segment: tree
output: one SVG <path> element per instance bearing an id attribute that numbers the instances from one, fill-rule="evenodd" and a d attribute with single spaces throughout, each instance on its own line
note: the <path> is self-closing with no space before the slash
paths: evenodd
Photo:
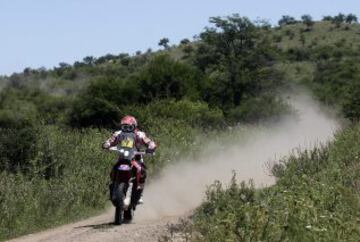
<path id="1" fill-rule="evenodd" d="M 180 42 L 181 45 L 186 45 L 190 43 L 190 40 L 186 38 L 184 40 L 183 38 Z"/>
<path id="2" fill-rule="evenodd" d="M 206 28 L 204 32 L 200 34 L 201 41 L 196 49 L 195 64 L 201 70 L 209 75 L 209 80 L 205 88 L 203 95 L 204 100 L 208 102 L 212 105 L 218 106 L 225 110 L 229 109 L 239 105 L 246 98 L 257 95 L 263 90 L 265 83 L 271 82 L 272 75 L 268 69 L 265 69 L 275 52 L 271 46 L 267 38 L 261 38 L 264 30 L 256 26 L 247 18 L 236 14 L 226 18 L 216 17 L 209 19 L 216 27 Z"/>
<path id="3" fill-rule="evenodd" d="M 305 15 L 301 16 L 301 18 L 303 22 L 307 27 L 307 32 L 308 30 L 309 32 L 314 24 L 314 22 L 311 16 L 309 15 Z"/>
<path id="4" fill-rule="evenodd" d="M 71 65 L 64 62 L 60 62 L 59 65 L 60 68 L 63 69 L 70 68 L 71 66 Z"/>
<path id="5" fill-rule="evenodd" d="M 55 66 L 54 70 L 57 74 L 59 76 L 63 75 L 64 73 L 67 69 L 71 69 L 71 65 L 68 64 L 64 62 L 60 62 L 59 65 L 59 66 L 57 69 Z"/>
<path id="6" fill-rule="evenodd" d="M 297 23 L 297 22 L 294 17 L 292 17 L 288 15 L 284 15 L 278 22 L 279 27 L 280 26 L 289 25 Z"/>
<path id="7" fill-rule="evenodd" d="M 137 87 L 133 81 L 113 77 L 107 78 L 103 77 L 94 80 L 77 98 L 75 101 L 69 116 L 70 122 L 71 125 L 76 127 L 93 126 L 91 125 L 102 127 L 106 126 L 111 127 L 118 118 L 119 112 L 119 106 L 128 105 L 136 103 L 139 95 Z"/>
<path id="8" fill-rule="evenodd" d="M 201 87 L 200 82 L 201 84 L 202 77 L 198 71 L 190 65 L 173 60 L 168 54 L 157 56 L 149 62 L 145 69 L 140 72 L 136 79 L 140 93 L 141 103 L 148 103 L 157 99 L 162 99 L 173 98 L 178 100 L 184 97 L 191 99 L 199 99 L 198 91 Z"/>
<path id="9" fill-rule="evenodd" d="M 345 21 L 345 22 L 349 24 L 356 23 L 358 22 L 358 20 L 357 16 L 353 14 L 350 14 L 346 16 Z"/>
<path id="10" fill-rule="evenodd" d="M 158 44 L 159 46 L 163 46 L 165 48 L 163 49 L 168 49 L 169 47 L 169 39 L 167 38 L 164 38 L 160 39 L 160 40 Z"/>
<path id="11" fill-rule="evenodd" d="M 360 85 L 358 82 L 354 82 L 353 85 L 348 88 L 348 92 L 342 107 L 345 114 L 345 117 L 350 119 L 352 121 L 360 121 Z"/>
<path id="12" fill-rule="evenodd" d="M 338 29 L 341 25 L 341 24 L 345 22 L 345 15 L 341 13 L 338 14 L 338 15 L 333 18 L 332 23 L 334 23 Z"/>
<path id="13" fill-rule="evenodd" d="M 322 21 L 331 21 L 329 22 L 333 21 L 333 17 L 329 15 L 328 16 L 324 16 L 322 19 Z"/>
<path id="14" fill-rule="evenodd" d="M 76 68 L 80 68 L 86 65 L 82 62 L 76 61 L 74 63 L 74 67 Z"/>
<path id="15" fill-rule="evenodd" d="M 86 65 L 90 65 L 94 64 L 95 60 L 95 58 L 91 56 L 88 56 L 84 58 L 83 61 Z"/>

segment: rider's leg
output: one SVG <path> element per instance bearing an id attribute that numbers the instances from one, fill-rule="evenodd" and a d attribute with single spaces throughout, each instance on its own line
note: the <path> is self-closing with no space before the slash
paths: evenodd
<path id="1" fill-rule="evenodd" d="M 136 182 L 138 187 L 137 188 L 137 189 L 141 189 L 140 185 L 141 177 L 142 168 L 140 164 L 137 161 L 133 160 L 132 162 L 132 166 L 136 168 Z"/>
<path id="2" fill-rule="evenodd" d="M 141 171 L 140 188 L 141 186 L 140 193 L 140 197 L 138 202 L 139 204 L 143 204 L 144 203 L 143 196 L 143 192 L 145 184 L 147 174 L 146 173 L 146 165 L 145 167 L 144 163 L 140 163 L 142 168 Z"/>

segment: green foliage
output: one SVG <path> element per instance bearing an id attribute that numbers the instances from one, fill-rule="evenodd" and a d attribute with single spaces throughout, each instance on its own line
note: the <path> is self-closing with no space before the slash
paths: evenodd
<path id="1" fill-rule="evenodd" d="M 289 111 L 289 107 L 280 99 L 269 95 L 265 95 L 261 96 L 248 99 L 239 106 L 229 110 L 228 115 L 227 113 L 228 118 L 234 122 L 241 121 L 250 123 L 258 121 L 264 121 L 268 120 L 272 118 L 277 118 Z"/>
<path id="2" fill-rule="evenodd" d="M 160 46 L 162 46 L 166 49 L 170 48 L 169 47 L 169 39 L 167 38 L 164 38 L 160 39 L 160 40 L 158 44 Z"/>
<path id="3" fill-rule="evenodd" d="M 31 165 L 30 160 L 35 156 L 36 152 L 36 146 L 37 140 L 36 134 L 39 130 L 31 125 L 23 127 L 19 128 L 0 128 L 0 172 L 7 171 L 13 173 L 22 172 L 27 173 L 29 168 Z"/>
<path id="4" fill-rule="evenodd" d="M 297 22 L 295 18 L 288 15 L 284 15 L 278 22 L 278 25 L 281 26 L 287 25 L 296 24 Z"/>
<path id="5" fill-rule="evenodd" d="M 319 96 L 324 101 L 331 104 L 338 103 L 342 104 L 344 102 L 344 98 L 348 95 L 347 93 L 352 89 L 357 90 L 359 85 L 354 85 L 359 82 L 360 78 L 360 65 L 356 64 L 358 59 L 347 59 L 349 60 L 339 61 L 338 60 L 319 62 L 317 68 L 314 79 L 311 83 Z"/>
<path id="6" fill-rule="evenodd" d="M 143 103 L 147 103 L 157 99 L 170 98 L 174 98 L 178 100 L 185 97 L 189 98 L 193 100 L 199 99 L 199 91 L 203 78 L 197 70 L 189 65 L 178 61 L 174 61 L 169 55 L 164 54 L 155 57 L 139 74 L 136 78 L 140 95 L 140 101 Z"/>
<path id="7" fill-rule="evenodd" d="M 218 126 L 222 124 L 224 120 L 223 114 L 220 109 L 216 108 L 210 108 L 206 103 L 198 101 L 194 102 L 187 100 L 182 100 L 177 102 L 174 100 L 165 100 L 152 103 L 145 108 L 149 111 L 149 116 L 161 117 L 163 119 L 168 119 L 181 120 L 194 127 L 213 127 Z"/>
<path id="8" fill-rule="evenodd" d="M 26 173 L 11 174 L 6 171 L 1 171 L 0 182 L 0 191 L 1 195 L 0 204 L 0 239 L 9 238 L 23 233 L 58 224 L 83 215 L 87 211 L 103 208 L 106 202 L 107 182 L 108 171 L 111 166 L 110 157 L 100 149 L 100 144 L 105 135 L 96 130 L 74 131 L 66 131 L 53 126 L 44 126 L 36 133 L 36 153 L 29 160 L 31 170 Z"/>
<path id="9" fill-rule="evenodd" d="M 312 27 L 314 24 L 314 22 L 311 16 L 309 15 L 305 15 L 301 16 L 301 18 L 303 22 L 307 27 L 307 29 L 305 30 L 310 31 Z"/>
<path id="10" fill-rule="evenodd" d="M 108 54 L 98 58 L 89 56 L 71 65 L 64 63 L 50 70 L 25 68 L 23 72 L 0 78 L 1 83 L 0 104 L 0 240 L 67 221 L 104 207 L 111 155 L 101 152 L 100 144 L 110 132 L 97 129 L 81 129 L 90 126 L 115 129 L 120 115 L 134 114 L 143 129 L 161 145 L 156 157 L 147 160 L 149 175 L 155 175 L 165 166 L 187 154 L 196 154 L 202 145 L 198 137 L 213 129 L 241 122 L 263 121 L 277 117 L 287 111 L 287 107 L 279 97 L 285 80 L 289 83 L 304 84 L 312 89 L 324 103 L 340 106 L 347 118 L 356 121 L 360 117 L 359 54 L 359 26 L 355 15 L 340 14 L 334 17 L 326 17 L 325 22 L 313 22 L 310 16 L 304 16 L 301 24 L 288 15 L 279 20 L 280 28 L 271 28 L 268 24 L 254 23 L 247 18 L 234 15 L 224 18 L 217 17 L 209 19 L 213 26 L 205 29 L 194 42 L 184 39 L 178 47 L 169 48 L 169 39 L 164 38 L 159 43 L 166 51 L 116 55 Z M 348 131 L 329 147 L 304 152 L 274 166 L 273 172 L 280 179 L 274 187 L 258 191 L 250 184 L 236 184 L 234 178 L 227 190 L 216 184 L 209 189 L 206 203 L 195 213 L 196 228 L 204 235 L 198 240 L 311 241 L 351 240 L 353 234 L 358 235 L 355 219 L 358 208 L 359 171 L 358 160 L 358 128 Z M 70 131 L 68 125 L 75 129 Z"/>
<path id="11" fill-rule="evenodd" d="M 313 150 L 300 152 L 299 154 L 277 164 L 272 169 L 278 180 L 274 186 L 256 191 L 252 184 L 247 185 L 244 183 L 237 185 L 234 177 L 226 190 L 217 182 L 208 189 L 206 201 L 198 208 L 193 217 L 192 238 L 197 241 L 356 241 L 360 235 L 358 220 L 360 216 L 360 189 L 359 185 L 360 179 L 360 126 L 359 124 L 337 136 L 334 143 Z"/>
<path id="12" fill-rule="evenodd" d="M 119 111 L 118 106 L 122 105 L 126 105 L 137 101 L 138 94 L 137 87 L 130 81 L 117 78 L 99 78 L 91 83 L 84 93 L 78 97 L 74 104 L 70 114 L 70 124 L 76 127 L 81 127 L 93 125 L 103 127 L 108 127 L 112 125 L 114 121 L 118 120 Z"/>
<path id="13" fill-rule="evenodd" d="M 353 121 L 359 121 L 360 119 L 360 75 L 358 75 L 356 81 L 349 85 L 348 89 L 345 95 L 342 107 L 345 117 Z"/>
<path id="14" fill-rule="evenodd" d="M 281 77 L 272 69 L 268 67 L 270 62 L 275 56 L 274 49 L 267 40 L 260 37 L 260 31 L 265 31 L 257 27 L 248 19 L 238 15 L 234 15 L 224 19 L 217 17 L 210 20 L 215 26 L 214 28 L 209 28 L 204 32 L 200 34 L 201 41 L 196 54 L 195 63 L 203 72 L 208 74 L 209 78 L 205 86 L 204 93 L 204 100 L 211 105 L 217 106 L 224 110 L 225 114 L 229 110 L 238 106 L 248 99 L 263 94 L 265 87 L 278 88 L 281 84 Z M 267 93 L 271 93 L 271 89 L 269 89 Z"/>

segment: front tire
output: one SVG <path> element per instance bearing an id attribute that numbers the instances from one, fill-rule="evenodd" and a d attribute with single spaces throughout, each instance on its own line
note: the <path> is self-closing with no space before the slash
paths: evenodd
<path id="1" fill-rule="evenodd" d="M 117 185 L 115 185 L 114 190 L 114 195 L 113 193 L 115 200 L 115 215 L 114 224 L 116 225 L 120 225 L 123 223 L 124 217 L 124 205 L 125 189 L 125 183 L 121 183 Z"/>
<path id="2" fill-rule="evenodd" d="M 133 218 L 134 212 L 133 208 L 129 208 L 129 209 L 124 211 L 124 220 L 127 220 L 125 221 L 130 222 Z"/>

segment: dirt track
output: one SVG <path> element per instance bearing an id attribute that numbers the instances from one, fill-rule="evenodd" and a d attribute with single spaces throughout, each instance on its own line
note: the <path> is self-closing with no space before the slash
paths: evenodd
<path id="1" fill-rule="evenodd" d="M 124 224 L 120 226 L 116 226 L 112 224 L 113 214 L 113 207 L 104 214 L 81 221 L 38 233 L 28 235 L 10 241 L 13 242 L 23 242 L 46 241 L 60 241 L 93 242 L 114 241 L 121 242 L 125 241 L 130 242 L 157 241 L 167 230 L 167 225 L 178 221 L 178 217 L 165 217 L 155 220 L 147 220 L 137 221 L 136 218 L 132 224 Z M 141 208 L 139 208 L 137 212 L 141 212 Z"/>
<path id="2" fill-rule="evenodd" d="M 161 176 L 150 184 L 145 190 L 145 204 L 137 209 L 133 223 L 119 226 L 112 225 L 114 209 L 112 208 L 103 214 L 83 221 L 63 226 L 38 233 L 29 235 L 11 241 L 14 242 L 57 241 L 157 241 L 167 230 L 167 224 L 176 223 L 180 217 L 198 206 L 204 198 L 206 186 L 216 180 L 228 182 L 234 169 L 236 171 L 238 180 L 247 180 L 252 178 L 257 186 L 273 184 L 273 178 L 268 176 L 264 163 L 288 154 L 298 148 L 309 148 L 320 142 L 325 142 L 332 138 L 334 132 L 339 127 L 337 118 L 322 112 L 321 108 L 310 96 L 301 95 L 291 100 L 291 104 L 296 108 L 298 115 L 296 119 L 288 117 L 271 127 L 261 128 L 248 128 L 246 132 L 238 133 L 234 130 L 231 134 L 236 137 L 241 135 L 242 139 L 236 140 L 223 146 L 224 140 L 218 140 L 203 148 L 209 151 L 196 161 L 186 159 L 166 168 Z"/>

